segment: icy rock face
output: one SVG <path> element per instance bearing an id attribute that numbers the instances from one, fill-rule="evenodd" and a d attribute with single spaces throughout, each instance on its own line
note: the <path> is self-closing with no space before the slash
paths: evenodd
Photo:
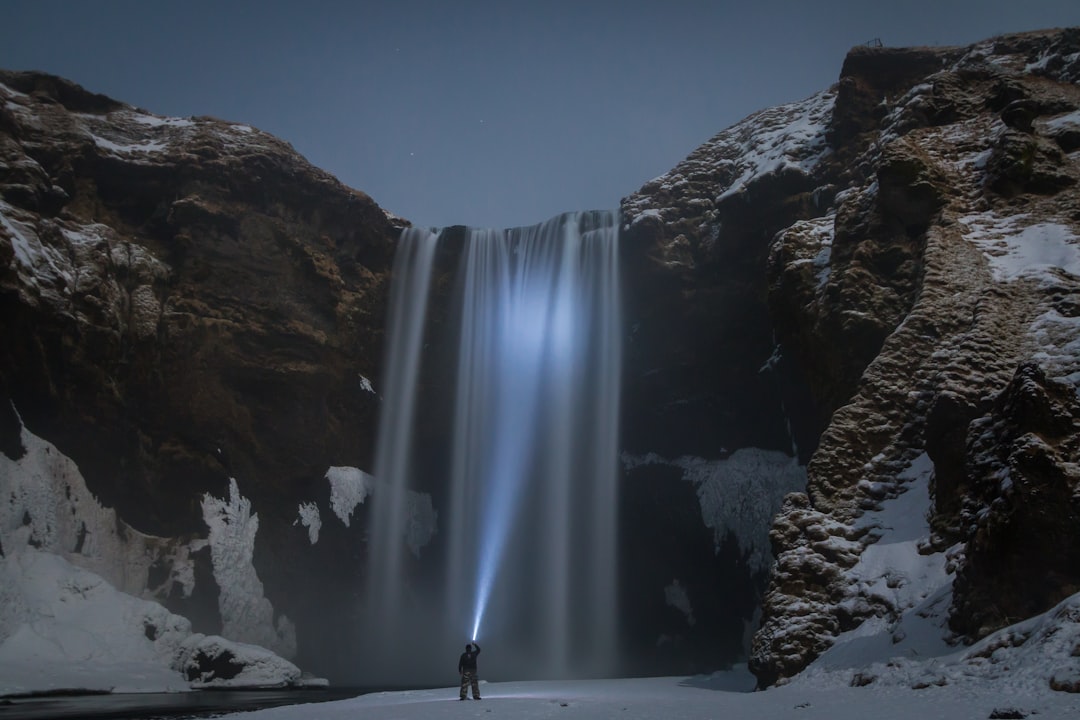
<path id="1" fill-rule="evenodd" d="M 106 579 L 119 590 L 137 596 L 157 599 L 190 597 L 194 589 L 196 556 L 202 545 L 183 538 L 163 538 L 140 533 L 118 517 L 114 510 L 102 506 L 89 491 L 77 466 L 54 446 L 20 426 L 12 437 L 17 443 L 16 459 L 0 453 L 0 495 L 5 499 L 0 505 L 0 555 L 28 547 L 60 555 L 69 561 Z M 6 410 L 19 423 L 14 410 L 10 405 Z"/>
<path id="2" fill-rule="evenodd" d="M 94 585 L 109 584 L 111 593 L 166 602 L 188 609 L 203 566 L 208 565 L 218 591 L 217 602 L 224 633 L 231 640 L 259 644 L 289 658 L 297 653 L 293 626 L 285 615 L 276 616 L 252 564 L 259 517 L 252 515 L 249 501 L 240 494 L 233 480 L 227 501 L 207 496 L 202 499 L 209 537 L 161 538 L 140 533 L 120 519 L 113 509 L 103 507 L 87 488 L 78 467 L 58 449 L 23 427 L 18 434 L 18 460 L 0 453 L 0 495 L 7 500 L 0 504 L 0 556 L 18 557 L 24 550 L 52 554 L 75 566 L 67 574 L 94 576 Z M 0 643 L 8 642 L 26 616 L 50 616 L 47 587 L 17 587 L 18 582 L 35 580 L 35 572 L 11 575 L 9 592 L 17 602 L 0 602 Z M 67 645 L 60 641 L 56 655 L 47 659 L 50 665 L 69 667 L 93 649 L 77 648 L 74 655 L 65 657 Z M 23 658 L 24 668 L 32 674 L 33 658 Z"/>
<path id="3" fill-rule="evenodd" d="M 820 179 L 834 190 L 817 220 L 797 222 L 775 234 L 768 259 L 769 295 L 779 344 L 799 361 L 820 407 L 831 414 L 808 466 L 807 496 L 789 498 L 772 532 L 777 564 L 765 601 L 763 625 L 754 640 L 751 665 L 763 685 L 793 676 L 837 638 L 871 618 L 897 618 L 907 609 L 888 599 L 860 600 L 853 568 L 877 537 L 857 532 L 863 515 L 906 489 L 904 470 L 923 453 L 932 461 L 930 525 L 919 550 L 931 557 L 955 546 L 950 563 L 956 572 L 951 625 L 955 640 L 975 639 L 1020 618 L 1042 612 L 1078 589 L 1080 564 L 1074 555 L 1076 518 L 1076 389 L 1080 381 L 1077 253 L 1080 248 L 1080 160 L 1069 138 L 1080 99 L 1075 79 L 1080 66 L 1080 32 L 1069 29 L 998 38 L 967 48 L 925 50 L 855 49 L 845 63 L 828 136 L 835 153 L 825 158 Z M 1049 527 L 1061 530 L 1052 542 Z"/>

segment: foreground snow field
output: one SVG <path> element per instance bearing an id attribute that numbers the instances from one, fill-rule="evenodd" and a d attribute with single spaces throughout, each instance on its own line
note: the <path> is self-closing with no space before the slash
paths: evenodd
<path id="1" fill-rule="evenodd" d="M 378 693 L 336 702 L 283 707 L 224 716 L 238 720 L 426 720 L 436 718 L 513 718 L 517 720 L 539 720 L 549 718 L 644 720 L 767 719 L 892 720 L 960 720 L 999 717 L 1029 717 L 1039 720 L 1055 720 L 1080 717 L 1080 696 L 1050 691 L 1013 695 L 990 683 L 983 683 L 912 690 L 904 687 L 830 687 L 801 681 L 763 692 L 747 692 L 754 680 L 745 669 L 706 677 L 681 677 L 584 681 L 483 683 L 483 701 L 457 701 L 457 687 L 417 691 Z"/>

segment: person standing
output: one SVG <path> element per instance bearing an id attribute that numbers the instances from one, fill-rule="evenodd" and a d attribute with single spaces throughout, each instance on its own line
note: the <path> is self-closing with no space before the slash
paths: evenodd
<path id="1" fill-rule="evenodd" d="M 472 696 L 474 700 L 480 700 L 477 670 L 477 657 L 480 652 L 480 646 L 472 643 L 466 643 L 465 652 L 459 657 L 458 671 L 461 676 L 460 695 L 459 700 L 467 700 L 467 690 L 471 683 Z"/>

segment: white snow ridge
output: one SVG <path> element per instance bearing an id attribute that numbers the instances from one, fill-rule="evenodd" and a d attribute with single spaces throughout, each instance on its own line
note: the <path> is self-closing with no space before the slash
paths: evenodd
<path id="1" fill-rule="evenodd" d="M 74 461 L 24 427 L 19 431 L 23 452 L 17 461 L 0 452 L 0 609 L 0 696 L 62 691 L 163 692 L 205 687 L 281 686 L 299 683 L 301 673 L 295 665 L 262 647 L 192 632 L 191 623 L 149 598 L 153 594 L 190 596 L 195 586 L 190 553 L 208 541 L 199 539 L 190 544 L 146 535 L 129 527 L 90 493 Z M 258 523 L 237 493 L 232 504 L 217 501 L 221 511 L 238 521 L 241 537 L 253 536 Z M 224 549 L 228 536 L 219 533 L 214 541 L 233 559 L 232 574 L 215 572 L 223 590 L 237 578 L 245 579 L 244 548 Z M 151 567 L 156 565 L 170 569 L 157 587 L 147 587 Z M 225 664 L 233 669 L 227 678 L 216 670 Z"/>

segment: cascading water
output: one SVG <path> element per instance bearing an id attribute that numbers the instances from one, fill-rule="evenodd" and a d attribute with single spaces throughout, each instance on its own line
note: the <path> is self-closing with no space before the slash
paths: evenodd
<path id="1" fill-rule="evenodd" d="M 403 233 L 395 262 L 387 361 L 372 510 L 364 656 L 376 660 L 365 672 L 386 683 L 446 681 L 465 642 L 475 638 L 484 648 L 481 673 L 488 677 L 596 676 L 613 672 L 616 652 L 616 480 L 621 348 L 616 213 L 594 212 L 565 214 L 537 226 L 502 231 L 467 229 L 460 251 L 457 313 L 445 320 L 457 329 L 456 358 L 429 357 L 424 345 L 433 262 L 441 235 L 413 228 Z M 424 446 L 413 437 L 420 417 L 429 422 L 438 409 L 425 409 L 418 389 L 426 363 L 451 362 L 455 368 L 452 410 L 446 413 L 443 452 Z M 404 546 L 410 523 L 408 490 L 440 486 L 436 564 L 410 555 Z M 428 450 L 446 461 L 433 471 L 430 462 L 419 462 Z M 440 478 L 418 477 L 436 471 Z"/>

